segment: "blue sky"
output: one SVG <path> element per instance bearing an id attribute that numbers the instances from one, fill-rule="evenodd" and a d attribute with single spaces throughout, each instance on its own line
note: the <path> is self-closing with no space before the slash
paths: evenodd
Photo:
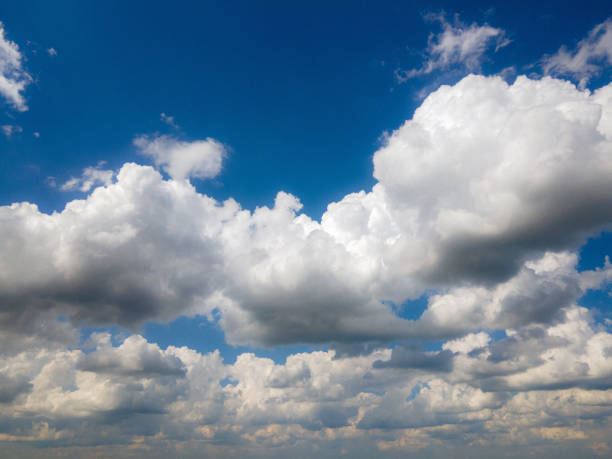
<path id="1" fill-rule="evenodd" d="M 0 4 L 0 408 L 0 440 L 10 457 L 101 454 L 110 456 L 249 457 L 323 456 L 448 457 L 450 449 L 469 457 L 505 457 L 518 447 L 547 457 L 604 456 L 610 452 L 612 377 L 612 268 L 605 257 L 612 253 L 612 8 L 605 2 L 470 3 L 462 2 L 103 2 L 31 2 Z"/>

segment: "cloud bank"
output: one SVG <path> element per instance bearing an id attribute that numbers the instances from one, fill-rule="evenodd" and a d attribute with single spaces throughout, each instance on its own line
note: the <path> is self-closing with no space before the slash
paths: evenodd
<path id="1" fill-rule="evenodd" d="M 126 163 L 111 184 L 110 173 L 95 169 L 96 174 L 73 181 L 85 192 L 99 179 L 108 185 L 96 188 L 86 199 L 70 202 L 61 213 L 44 214 L 27 202 L 1 208 L 3 266 L 0 281 L 8 323 L 19 322 L 18 317 L 53 310 L 79 324 L 137 326 L 149 320 L 170 320 L 182 314 L 221 312 L 221 324 L 231 344 L 277 344 L 386 341 L 430 334 L 444 336 L 473 331 L 454 318 L 449 329 L 438 311 L 484 308 L 487 302 L 500 302 L 493 317 L 484 312 L 479 325 L 502 329 L 523 322 L 551 320 L 567 298 L 571 302 L 583 293 L 577 280 L 559 282 L 537 302 L 535 296 L 557 271 L 538 267 L 547 253 L 576 250 L 587 238 L 609 228 L 612 221 L 611 103 L 612 85 L 591 93 L 578 90 L 568 82 L 547 78 L 535 81 L 520 76 L 512 86 L 495 77 L 469 76 L 453 86 L 444 86 L 429 96 L 411 119 L 392 134 L 374 157 L 374 174 L 378 181 L 371 191 L 354 193 L 330 205 L 319 223 L 301 213 L 298 198 L 280 191 L 273 208 L 261 207 L 250 213 L 233 200 L 220 203 L 197 192 L 185 178 L 195 174 L 215 175 L 220 169 L 223 150 L 217 141 L 181 142 L 165 137 L 137 140 L 173 178 L 167 181 L 150 167 Z M 388 302 L 398 305 L 432 290 L 442 292 L 433 296 L 419 326 L 398 317 Z M 507 297 L 503 290 L 507 284 L 522 284 L 522 296 L 538 304 L 538 309 Z"/>
<path id="2" fill-rule="evenodd" d="M 375 186 L 330 204 L 319 222 L 303 214 L 298 197 L 279 191 L 274 206 L 245 210 L 233 199 L 221 202 L 198 192 L 189 178 L 212 178 L 221 172 L 224 147 L 213 139 L 188 143 L 168 136 L 139 137 L 134 145 L 170 177 L 166 179 L 154 167 L 125 163 L 116 175 L 86 174 L 73 185 L 89 194 L 48 215 L 29 202 L 0 207 L 0 427 L 0 439 L 9 444 L 8 454 L 23 455 L 27 444 L 81 447 L 85 453 L 105 442 L 115 445 L 119 454 L 147 454 L 150 446 L 187 457 L 205 453 L 211 457 L 311 455 L 313 447 L 329 458 L 344 450 L 364 457 L 396 453 L 429 456 L 434 451 L 494 448 L 503 443 L 553 455 L 558 444 L 566 451 L 607 452 L 612 411 L 612 333 L 578 300 L 589 291 L 608 288 L 612 269 L 607 259 L 596 270 L 577 272 L 577 251 L 587 238 L 611 228 L 612 212 L 612 84 L 590 93 L 560 79 L 519 77 L 511 86 L 499 77 L 468 76 L 453 86 L 444 86 L 428 96 L 410 119 L 392 133 L 373 157 Z M 195 313 L 217 320 L 229 343 L 256 346 L 319 344 L 329 350 L 291 354 L 283 364 L 245 352 L 232 363 L 223 362 L 217 350 L 206 355 L 184 347 L 161 348 L 138 335 L 139 327 L 148 321 L 164 322 Z M 118 342 L 107 333 L 95 333 L 80 347 L 78 326 L 121 326 L 134 332 Z M 427 308 L 416 320 L 404 319 L 411 299 L 427 296 Z M 423 346 L 430 339 L 442 342 L 436 350 Z"/>

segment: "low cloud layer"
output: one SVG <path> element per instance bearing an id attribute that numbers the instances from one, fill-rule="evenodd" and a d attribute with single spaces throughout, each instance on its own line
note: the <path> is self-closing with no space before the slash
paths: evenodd
<path id="1" fill-rule="evenodd" d="M 553 440 L 568 449 L 582 448 L 588 458 L 609 447 L 607 433 L 612 413 L 612 360 L 607 352 L 612 346 L 612 335 L 598 327 L 585 307 L 567 306 L 556 325 L 529 326 L 507 331 L 507 337 L 493 342 L 483 332 L 445 343 L 441 352 L 423 351 L 413 346 L 381 349 L 364 356 L 337 358 L 332 350 L 291 354 L 283 364 L 245 352 L 232 364 L 225 364 L 217 351 L 205 355 L 184 347 L 163 349 L 135 334 L 114 345 L 108 333 L 95 333 L 86 344 L 90 352 L 62 347 L 52 349 L 34 338 L 27 347 L 14 354 L 3 353 L 0 361 L 3 438 L 16 444 L 53 445 L 60 451 L 68 444 L 90 450 L 110 441 L 120 453 L 146 456 L 150 447 L 178 448 L 177 454 L 188 457 L 204 452 L 213 458 L 234 455 L 258 457 L 257 451 L 273 447 L 278 454 L 307 454 L 315 444 L 325 456 L 334 456 L 340 448 L 358 457 L 370 457 L 390 450 L 402 454 L 425 454 L 433 448 L 483 450 L 493 445 L 506 444 L 537 449 Z"/>

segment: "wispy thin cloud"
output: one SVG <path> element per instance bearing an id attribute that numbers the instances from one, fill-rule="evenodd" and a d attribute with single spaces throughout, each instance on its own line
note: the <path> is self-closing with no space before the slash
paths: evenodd
<path id="1" fill-rule="evenodd" d="M 162 112 L 160 115 L 160 119 L 162 122 L 175 129 L 177 129 L 180 127 L 176 124 L 174 116 L 171 116 L 166 114 Z"/>
<path id="2" fill-rule="evenodd" d="M 396 69 L 395 74 L 397 80 L 401 83 L 415 77 L 456 66 L 462 67 L 469 71 L 475 71 L 479 70 L 486 52 L 493 47 L 495 51 L 511 43 L 503 30 L 486 24 L 480 25 L 474 23 L 468 26 L 459 20 L 457 15 L 454 19 L 454 24 L 448 22 L 443 14 L 427 15 L 426 19 L 435 22 L 439 22 L 443 30 L 438 34 L 430 34 L 427 48 L 425 52 L 425 61 L 421 67 L 407 70 L 401 69 Z"/>
<path id="3" fill-rule="evenodd" d="M 569 49 L 563 45 L 554 55 L 546 56 L 542 59 L 542 67 L 545 74 L 550 75 L 562 75 L 571 77 L 579 80 L 580 87 L 585 87 L 589 80 L 600 73 L 602 69 L 606 66 L 612 65 L 612 19 L 608 19 L 602 23 L 595 26 L 583 40 L 579 41 L 574 49 Z"/>

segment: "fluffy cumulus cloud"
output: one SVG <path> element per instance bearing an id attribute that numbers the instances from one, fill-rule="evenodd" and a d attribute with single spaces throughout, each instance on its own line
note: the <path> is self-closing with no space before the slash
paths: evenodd
<path id="1" fill-rule="evenodd" d="M 240 355 L 233 364 L 224 363 L 217 351 L 205 355 L 184 347 L 163 349 L 135 334 L 114 345 L 107 333 L 94 334 L 87 343 L 93 350 L 39 347 L 34 342 L 29 349 L 2 357 L 2 439 L 12 447 L 52 445 L 61 450 L 68 445 L 96 452 L 101 444 L 115 444 L 114 454 L 151 455 L 150 448 L 169 448 L 176 455 L 188 457 L 205 454 L 213 458 L 234 455 L 259 457 L 258 453 L 308 455 L 314 447 L 327 458 L 343 450 L 357 456 L 370 457 L 394 450 L 401 454 L 422 452 L 424 458 L 437 448 L 484 448 L 497 444 L 533 448 L 549 443 L 592 452 L 591 457 L 609 447 L 606 433 L 610 426 L 612 396 L 609 387 L 612 364 L 604 355 L 612 335 L 597 330 L 584 309 L 570 307 L 563 322 L 542 331 L 521 330 L 489 346 L 486 339 L 469 338 L 477 348 L 453 353 L 456 368 L 450 372 L 431 371 L 423 366 L 417 372 L 404 366 L 382 366 L 375 363 L 395 360 L 395 351 L 380 350 L 366 356 L 335 358 L 333 351 L 293 354 L 282 364 L 247 353 Z M 589 377 L 598 384 L 586 384 Z M 537 341 L 538 348 L 527 351 Z"/>
<path id="2" fill-rule="evenodd" d="M 186 142 L 170 136 L 162 135 L 160 136 L 141 136 L 134 139 L 134 145 L 138 147 L 141 154 L 152 157 L 156 166 L 160 167 L 175 180 L 187 179 L 191 177 L 196 178 L 214 178 L 220 173 L 223 158 L 226 154 L 226 150 L 222 143 L 210 138 L 202 141 Z M 168 117 L 162 113 L 161 120 L 173 126 L 173 117 Z"/>
<path id="3" fill-rule="evenodd" d="M 612 65 L 612 19 L 609 19 L 595 27 L 590 31 L 587 37 L 580 41 L 574 49 L 570 50 L 565 47 L 561 47 L 558 52 L 550 56 L 545 57 L 542 61 L 542 66 L 545 72 L 549 74 L 570 76 L 579 80 L 581 86 L 585 86 L 592 77 L 600 73 L 603 67 Z"/>
<path id="4" fill-rule="evenodd" d="M 396 221 L 411 238 L 403 244 L 421 253 L 414 274 L 430 282 L 468 281 L 495 282 L 513 275 L 524 261 L 543 251 L 578 247 L 585 237 L 607 227 L 610 222 L 610 152 L 612 136 L 609 118 L 610 85 L 592 93 L 579 91 L 569 82 L 547 78 L 535 81 L 521 76 L 510 86 L 499 78 L 468 76 L 453 87 L 444 86 L 425 100 L 412 119 L 391 135 L 387 145 L 374 155 L 375 175 L 384 189 L 386 198 L 394 207 L 399 217 Z M 406 269 L 411 270 L 411 264 L 402 261 Z"/>
<path id="5" fill-rule="evenodd" d="M 2 208 L 2 231 L 7 237 L 3 238 L 2 291 L 3 319 L 17 323 L 25 322 L 18 318 L 53 308 L 79 321 L 129 326 L 152 318 L 173 317 L 191 306 L 198 305 L 222 284 L 217 282 L 220 259 L 219 242 L 212 236 L 218 234 L 220 222 L 233 211 L 234 205 L 219 206 L 212 199 L 197 194 L 190 185 L 182 181 L 163 181 L 160 175 L 151 168 L 128 164 L 118 173 L 116 183 L 97 188 L 84 200 L 71 201 L 61 213 L 41 214 L 34 204 L 22 203 Z"/>
<path id="6" fill-rule="evenodd" d="M 490 287 L 478 286 L 452 288 L 446 292 L 429 296 L 427 308 L 415 325 L 425 337 L 438 338 L 456 335 L 461 336 L 473 330 L 475 322 L 481 327 L 492 330 L 513 328 L 534 324 L 546 324 L 558 320 L 564 313 L 564 308 L 573 304 L 590 289 L 598 289 L 603 285 L 607 285 L 612 277 L 612 272 L 609 263 L 595 271 L 576 272 L 577 257 L 573 254 L 566 253 L 547 253 L 539 260 L 526 262 L 524 266 L 513 278 Z M 457 342 L 451 349 L 460 349 L 469 344 L 465 342 Z M 479 334 L 470 339 L 483 339 L 487 335 Z"/>
<path id="7" fill-rule="evenodd" d="M 425 55 L 426 60 L 420 68 L 405 70 L 399 69 L 394 73 L 399 82 L 404 82 L 417 76 L 429 74 L 435 71 L 445 69 L 454 66 L 460 66 L 469 71 L 475 71 L 479 70 L 485 54 L 492 46 L 496 51 L 510 43 L 502 29 L 495 28 L 487 24 L 481 25 L 474 23 L 468 26 L 455 17 L 454 24 L 447 21 L 444 15 L 431 15 L 429 19 L 440 23 L 442 30 L 439 34 L 430 34 Z"/>
<path id="8" fill-rule="evenodd" d="M 7 38 L 3 23 L 0 22 L 0 95 L 11 105 L 18 111 L 26 111 L 28 108 L 23 93 L 26 87 L 33 79 L 23 67 L 23 56 L 17 44 Z"/>
<path id="9" fill-rule="evenodd" d="M 386 454 L 430 456 L 447 448 L 467 452 L 506 444 L 552 455 L 557 449 L 607 455 L 612 412 L 612 333 L 594 312 L 578 304 L 587 291 L 605 289 L 612 279 L 612 268 L 606 259 L 594 270 L 579 272 L 577 250 L 590 237 L 610 228 L 612 219 L 612 84 L 590 93 L 550 76 L 536 81 L 520 76 L 511 86 L 498 77 L 468 76 L 453 86 L 443 86 L 428 97 L 409 120 L 389 136 L 373 158 L 376 185 L 330 204 L 319 222 L 302 213 L 299 198 L 279 191 L 273 206 L 246 210 L 233 200 L 219 202 L 198 192 L 188 179 L 218 175 L 225 147 L 211 139 L 187 143 L 170 137 L 139 137 L 135 145 L 171 177 L 167 180 L 151 166 L 125 164 L 114 178 L 84 174 L 73 186 L 89 194 L 67 204 L 64 210 L 46 215 L 30 202 L 0 207 L 0 436 L 14 456 L 35 454 L 26 445 L 72 446 L 76 454 L 91 452 L 101 443 L 114 445 L 116 455 L 148 455 L 152 446 L 165 454 L 212 457 L 313 455 L 333 457 L 344 452 L 367 457 Z M 162 322 L 199 313 L 219 322 L 230 345 L 320 344 L 325 350 L 292 354 L 282 363 L 243 352 L 233 363 L 223 362 L 218 351 L 205 354 L 183 347 L 162 348 L 134 333 L 123 338 L 95 332 L 80 346 L 79 326 L 118 325 L 133 332 L 148 321 Z M 426 310 L 415 320 L 405 319 L 405 309 L 425 294 Z"/>

